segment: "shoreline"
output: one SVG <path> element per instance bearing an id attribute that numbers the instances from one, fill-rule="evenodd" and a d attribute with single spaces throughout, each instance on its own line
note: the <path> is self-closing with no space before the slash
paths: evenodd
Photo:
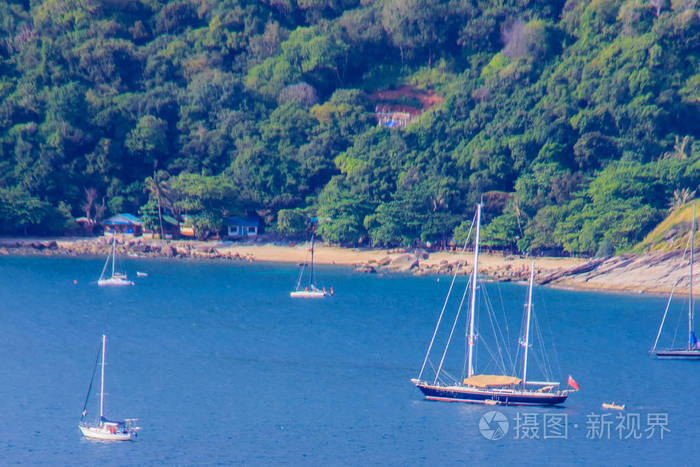
<path id="1" fill-rule="evenodd" d="M 678 282 L 675 293 L 688 295 L 689 289 L 689 264 L 681 265 L 682 252 L 659 252 L 594 259 L 559 257 L 535 257 L 535 283 L 561 289 L 661 295 L 669 293 Z M 309 261 L 308 245 L 291 242 L 285 244 L 224 241 L 158 240 L 118 236 L 117 251 L 119 255 L 140 258 L 191 259 L 207 259 L 252 262 L 258 261 L 301 264 Z M 355 273 L 400 273 L 416 275 L 435 275 L 470 274 L 473 267 L 470 252 L 393 249 L 346 248 L 317 244 L 314 250 L 314 263 L 354 267 Z M 106 256 L 111 251 L 111 237 L 27 238 L 0 238 L 0 256 L 40 256 L 95 257 Z M 532 258 L 481 252 L 478 271 L 499 282 L 527 281 Z M 700 283 L 693 282 L 696 290 L 700 291 Z"/>

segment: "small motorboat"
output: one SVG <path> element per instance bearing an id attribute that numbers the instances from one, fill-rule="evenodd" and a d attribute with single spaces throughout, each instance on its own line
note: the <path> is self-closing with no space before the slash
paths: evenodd
<path id="1" fill-rule="evenodd" d="M 603 402 L 602 404 L 602 408 L 607 409 L 613 410 L 617 410 L 621 411 L 626 409 L 625 404 L 619 405 L 614 402 L 609 403 Z"/>
<path id="2" fill-rule="evenodd" d="M 148 273 L 137 271 L 137 277 L 148 277 Z"/>

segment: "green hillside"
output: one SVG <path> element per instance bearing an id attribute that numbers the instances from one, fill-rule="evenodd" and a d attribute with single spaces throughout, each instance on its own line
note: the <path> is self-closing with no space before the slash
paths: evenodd
<path id="1" fill-rule="evenodd" d="M 635 246 L 634 251 L 638 253 L 656 251 L 681 250 L 689 246 L 689 232 L 691 231 L 693 216 L 693 207 L 698 203 L 694 202 L 684 205 L 673 211 L 660 223 L 650 232 L 646 236 L 639 244 Z M 696 206 L 696 231 L 699 222 L 700 212 Z M 695 243 L 700 245 L 700 235 L 696 235 Z"/>
<path id="2" fill-rule="evenodd" d="M 587 254 L 631 249 L 662 220 L 675 190 L 695 191 L 700 181 L 700 6 L 696 0 L 257 0 L 8 0 L 0 6 L 0 234 L 56 234 L 76 229 L 74 218 L 85 215 L 92 221 L 117 212 L 141 213 L 155 227 L 158 202 L 173 217 L 190 214 L 201 237 L 220 230 L 225 215 L 257 215 L 265 220 L 268 232 L 291 237 L 303 233 L 311 216 L 322 220 L 318 230 L 326 241 L 348 245 L 404 245 L 462 239 L 469 226 L 476 202 L 484 195 L 486 241 L 491 247 Z"/>

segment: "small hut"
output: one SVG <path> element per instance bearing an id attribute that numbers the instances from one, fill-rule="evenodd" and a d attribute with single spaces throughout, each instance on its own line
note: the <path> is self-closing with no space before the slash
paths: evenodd
<path id="1" fill-rule="evenodd" d="M 105 229 L 105 234 L 118 234 L 136 236 L 142 235 L 143 230 L 141 221 L 136 216 L 126 213 L 120 213 L 101 222 Z"/>
<path id="2" fill-rule="evenodd" d="M 229 238 L 256 238 L 261 232 L 261 223 L 258 218 L 248 217 L 235 217 L 234 216 L 226 218 L 227 232 Z"/>

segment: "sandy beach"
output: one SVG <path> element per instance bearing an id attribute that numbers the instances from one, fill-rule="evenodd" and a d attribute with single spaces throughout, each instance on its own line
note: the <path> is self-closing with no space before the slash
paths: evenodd
<path id="1" fill-rule="evenodd" d="M 317 245 L 314 252 L 314 261 L 319 264 L 332 264 L 354 266 L 377 264 L 395 259 L 406 254 L 414 254 L 414 250 L 406 249 L 364 249 Z M 216 248 L 220 251 L 237 252 L 242 255 L 252 255 L 256 260 L 263 261 L 301 263 L 309 260 L 309 250 L 307 245 L 284 246 L 273 244 L 253 244 L 251 245 L 235 245 Z M 479 257 L 479 271 L 486 273 L 501 270 L 527 270 L 532 259 L 513 255 L 507 256 L 482 252 Z M 472 266 L 472 252 L 463 253 L 459 251 L 427 251 L 429 257 L 418 260 L 425 269 L 435 269 L 444 264 L 465 263 Z M 575 267 L 585 263 L 586 259 L 569 258 L 539 257 L 535 259 L 536 269 L 541 274 Z"/>
<path id="2" fill-rule="evenodd" d="M 236 259 L 300 264 L 310 260 L 309 244 L 303 243 L 273 243 L 181 240 L 165 241 L 142 238 L 122 237 L 118 239 L 118 254 L 133 256 L 151 256 Z M 346 248 L 316 243 L 314 251 L 315 264 L 332 264 L 356 267 L 367 266 L 383 268 L 397 272 L 447 272 L 458 269 L 468 273 L 473 266 L 471 252 L 400 249 Z M 0 239 L 0 254 L 34 254 L 80 256 L 97 256 L 109 253 L 111 238 L 102 237 L 41 238 L 10 238 Z M 479 269 L 482 273 L 499 275 L 509 272 L 527 272 L 532 259 L 522 256 L 495 254 L 482 251 L 479 257 Z M 535 260 L 537 276 L 576 267 L 585 263 L 586 259 L 550 257 L 539 257 Z"/>

